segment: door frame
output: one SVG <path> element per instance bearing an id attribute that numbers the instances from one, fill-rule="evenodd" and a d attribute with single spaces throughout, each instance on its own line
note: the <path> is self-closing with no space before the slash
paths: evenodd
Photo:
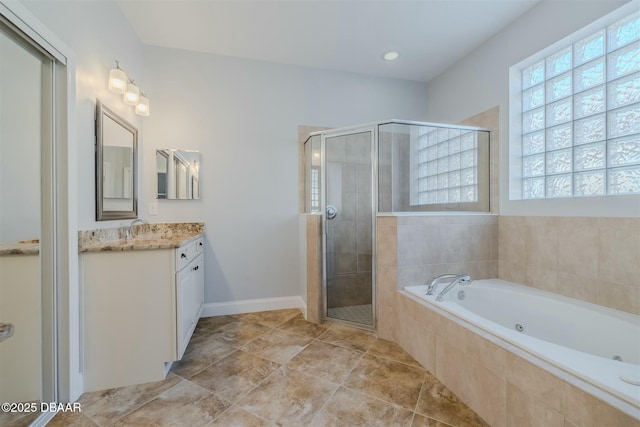
<path id="1" fill-rule="evenodd" d="M 366 125 L 358 127 L 333 131 L 322 132 L 321 137 L 321 174 L 322 190 L 320 194 L 320 208 L 322 219 L 322 321 L 326 321 L 347 324 L 358 328 L 375 331 L 377 327 L 376 293 L 377 247 L 376 241 L 378 194 L 378 163 L 377 159 L 378 145 L 377 125 Z M 327 185 L 328 175 L 326 153 L 326 138 L 331 138 L 366 132 L 370 132 L 371 136 L 371 223 L 372 251 L 371 260 L 372 324 L 368 325 L 327 317 L 328 308 L 327 299 L 328 295 L 327 284 L 328 280 L 327 267 L 327 218 L 326 207 L 328 186 Z"/>
<path id="2" fill-rule="evenodd" d="M 18 2 L 0 0 L 0 14 L 5 21 L 16 29 L 30 42 L 54 58 L 52 70 L 52 102 L 47 108 L 52 117 L 52 133 L 53 141 L 42 172 L 50 178 L 47 188 L 48 194 L 42 202 L 47 204 L 49 216 L 51 247 L 47 249 L 52 255 L 52 262 L 48 272 L 53 282 L 52 300 L 48 309 L 56 322 L 49 326 L 50 336 L 46 338 L 55 350 L 48 368 L 54 372 L 55 382 L 51 384 L 56 402 L 74 402 L 82 393 L 82 378 L 80 358 L 80 292 L 78 278 L 77 208 L 78 204 L 77 187 L 76 65 L 75 53 L 53 33 L 23 5 Z M 50 417 L 41 416 L 32 425 L 44 425 L 54 414 L 42 414 Z"/>

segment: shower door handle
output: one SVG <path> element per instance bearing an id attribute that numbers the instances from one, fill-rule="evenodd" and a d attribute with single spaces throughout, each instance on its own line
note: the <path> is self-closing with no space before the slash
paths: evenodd
<path id="1" fill-rule="evenodd" d="M 4 323 L 0 322 L 0 342 L 4 341 L 8 339 L 13 336 L 14 332 L 14 327 L 12 324 L 8 323 Z"/>
<path id="2" fill-rule="evenodd" d="M 328 220 L 330 220 L 334 219 L 337 215 L 337 209 L 336 207 L 332 205 L 328 205 L 326 209 L 326 215 Z"/>

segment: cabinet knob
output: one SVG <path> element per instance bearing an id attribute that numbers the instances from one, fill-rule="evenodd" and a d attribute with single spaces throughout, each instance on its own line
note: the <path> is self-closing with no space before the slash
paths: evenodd
<path id="1" fill-rule="evenodd" d="M 199 242 L 199 246 L 203 246 L 203 242 Z"/>
<path id="2" fill-rule="evenodd" d="M 181 258 L 186 258 L 187 257 L 185 253 L 182 253 L 181 256 Z"/>
<path id="3" fill-rule="evenodd" d="M 199 266 L 198 265 L 194 267 L 191 269 L 195 271 L 199 270 Z"/>

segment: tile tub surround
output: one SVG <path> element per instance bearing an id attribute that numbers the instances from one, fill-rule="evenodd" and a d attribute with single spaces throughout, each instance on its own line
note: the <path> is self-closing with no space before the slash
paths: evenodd
<path id="1" fill-rule="evenodd" d="M 305 321 L 298 310 L 277 311 L 205 318 L 201 319 L 183 359 L 163 381 L 83 394 L 79 401 L 82 405 L 82 412 L 57 414 L 49 426 L 83 425 L 88 426 L 180 425 L 239 426 L 345 426 L 349 425 L 459 427 L 488 426 L 449 390 L 396 344 L 376 338 L 375 334 L 336 324 L 320 325 Z"/>
<path id="2" fill-rule="evenodd" d="M 433 256 L 450 256 L 445 249 L 443 254 L 432 255 L 428 248 L 421 246 L 420 240 L 439 245 L 448 234 L 436 232 L 423 225 L 441 220 L 443 228 L 448 222 L 465 221 L 451 216 L 438 219 L 413 216 L 379 216 L 377 220 L 377 309 L 378 318 L 377 331 L 380 338 L 396 342 L 490 424 L 496 426 L 526 426 L 533 425 L 556 426 L 640 426 L 640 422 L 629 417 L 573 385 L 509 352 L 495 342 L 490 341 L 423 306 L 399 291 L 404 285 L 427 279 L 446 271 L 437 270 L 442 265 L 426 262 Z M 498 222 L 499 238 L 492 235 L 490 268 L 496 268 L 498 248 L 501 257 L 507 254 L 524 260 L 524 230 L 517 227 L 507 231 L 509 236 L 514 236 L 515 242 L 505 241 L 505 223 L 510 224 L 508 217 L 494 217 Z M 587 219 L 610 231 L 615 237 L 616 244 L 633 254 L 635 242 L 619 230 L 636 230 L 632 219 Z M 448 267 L 465 266 L 470 269 L 484 265 L 482 261 L 463 261 L 476 251 L 469 247 L 461 246 L 460 262 L 444 265 Z M 617 261 L 619 265 L 626 265 L 629 252 Z M 412 245 L 418 248 L 421 258 L 409 252 Z M 594 246 L 599 249 L 606 244 L 602 242 Z M 415 260 L 415 264 L 409 264 L 406 259 Z M 479 222 L 491 219 L 475 218 Z M 408 243 L 400 240 L 401 236 L 407 239 Z M 538 250 L 536 257 L 544 256 Z M 515 218 L 523 224 L 525 219 Z M 611 257 L 610 252 L 602 257 Z M 516 280 L 501 276 L 506 280 Z M 581 239 L 579 234 L 574 239 Z"/>
<path id="3" fill-rule="evenodd" d="M 78 238 L 79 252 L 99 252 L 156 249 L 170 249 L 182 246 L 197 237 L 204 233 L 204 223 L 196 222 L 194 223 L 158 223 L 134 225 L 133 230 L 134 238 L 127 237 L 129 226 L 115 228 L 78 231 Z"/>
<path id="4" fill-rule="evenodd" d="M 503 279 L 634 314 L 640 314 L 640 239 L 640 218 L 537 217 L 511 216 L 499 216 L 499 240 L 498 277 Z"/>
<path id="5" fill-rule="evenodd" d="M 397 343 L 492 426 L 500 427 L 545 425 L 549 427 L 562 426 L 599 427 L 603 426 L 638 427 L 640 422 L 577 387 L 577 380 L 568 378 L 562 371 L 547 365 L 544 369 L 531 362 L 527 354 L 514 347 L 480 335 L 475 328 L 464 326 L 447 314 L 441 314 L 429 308 L 402 291 L 397 291 L 396 296 L 395 325 L 415 325 L 410 328 L 396 327 Z M 588 385 L 581 383 L 583 387 L 589 389 Z"/>

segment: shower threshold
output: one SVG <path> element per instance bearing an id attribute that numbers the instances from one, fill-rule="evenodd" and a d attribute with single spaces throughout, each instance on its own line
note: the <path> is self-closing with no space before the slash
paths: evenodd
<path id="1" fill-rule="evenodd" d="M 372 324 L 372 304 L 366 304 L 364 305 L 359 305 L 330 308 L 327 311 L 327 316 L 330 318 L 336 319 L 368 325 Z"/>

